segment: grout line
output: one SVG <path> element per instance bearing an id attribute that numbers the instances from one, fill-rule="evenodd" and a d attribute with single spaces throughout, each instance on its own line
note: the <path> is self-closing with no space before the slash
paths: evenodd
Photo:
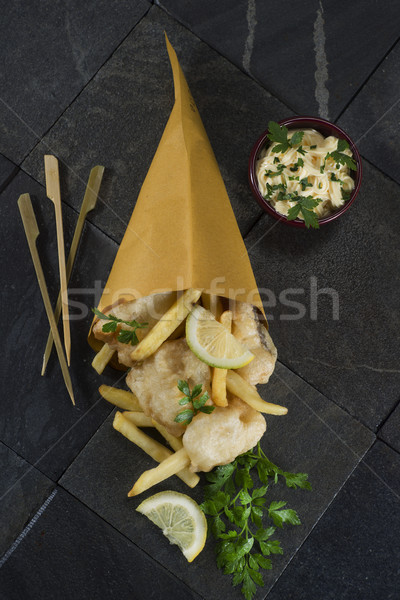
<path id="1" fill-rule="evenodd" d="M 280 103 L 292 113 L 296 115 L 300 114 L 284 100 L 283 100 L 275 93 L 266 88 L 262 82 L 255 77 L 244 70 L 240 65 L 233 62 L 230 57 L 227 56 L 204 39 L 190 28 L 190 25 L 175 15 L 169 12 L 167 8 L 160 4 L 160 0 L 155 0 L 154 6 L 158 7 L 161 10 L 177 23 L 186 29 L 187 31 L 219 56 L 225 59 L 228 63 L 234 67 L 249 79 L 260 87 L 272 98 L 276 100 Z"/>
<path id="2" fill-rule="evenodd" d="M 67 488 L 62 483 L 58 485 L 65 493 L 87 509 L 90 513 L 103 522 L 115 532 L 126 540 L 151 560 L 155 562 L 159 567 L 185 587 L 194 595 L 198 596 L 199 599 L 206 600 L 197 592 L 191 588 L 188 584 L 167 568 L 164 564 L 160 562 L 153 556 L 129 537 L 125 533 L 121 531 L 107 519 L 100 515 L 94 508 L 90 506 L 73 492 Z"/>
<path id="3" fill-rule="evenodd" d="M 48 127 L 44 133 L 39 136 L 37 142 L 18 163 L 19 167 L 27 160 L 37 147 L 63 116 L 65 113 L 86 89 L 100 71 L 107 63 L 111 59 L 115 53 L 125 41 L 127 38 L 148 14 L 151 9 L 151 3 L 148 8 L 142 16 L 128 32 L 112 51 L 109 55 L 76 95 L 62 111 L 53 123 Z"/>
<path id="4" fill-rule="evenodd" d="M 365 87 L 369 81 L 377 71 L 395 47 L 400 40 L 399 36 L 386 52 L 383 57 L 373 69 L 355 92 L 351 98 L 340 112 L 333 122 L 336 123 L 343 115 L 352 103 L 362 91 Z"/>
<path id="5" fill-rule="evenodd" d="M 57 493 L 58 489 L 54 489 L 53 491 L 36 513 L 11 546 L 6 552 L 0 560 L 0 570 L 30 531 L 47 508 Z"/>
<path id="6" fill-rule="evenodd" d="M 295 370 L 293 366 L 287 364 L 280 359 L 277 361 L 282 364 L 286 368 L 294 375 L 300 379 L 316 391 L 323 396 L 329 401 L 342 410 L 352 419 L 356 421 L 361 425 L 367 429 L 376 436 L 377 432 L 369 426 L 363 422 L 356 416 L 350 413 L 346 407 L 342 407 L 340 404 L 330 397 L 323 391 L 318 388 L 312 383 L 306 379 Z"/>

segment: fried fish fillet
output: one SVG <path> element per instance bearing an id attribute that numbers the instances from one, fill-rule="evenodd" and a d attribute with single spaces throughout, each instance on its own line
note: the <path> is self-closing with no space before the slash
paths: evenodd
<path id="1" fill-rule="evenodd" d="M 140 323 L 148 323 L 148 327 L 136 330 L 137 338 L 141 341 L 172 305 L 176 299 L 176 292 L 166 292 L 144 297 L 130 302 L 122 303 L 108 310 L 104 310 L 104 314 L 111 314 L 116 317 L 126 321 L 136 320 Z M 118 359 L 120 363 L 129 367 L 133 365 L 130 355 L 132 351 L 132 346 L 128 344 L 123 344 L 117 340 L 117 333 L 106 333 L 102 331 L 102 327 L 108 321 L 98 320 L 93 327 L 93 333 L 96 338 L 105 342 L 118 352 Z M 125 330 L 133 330 L 127 325 L 122 323 L 121 328 Z"/>
<path id="2" fill-rule="evenodd" d="M 179 436 L 184 432 L 185 426 L 174 421 L 175 417 L 184 408 L 178 404 L 183 395 L 177 388 L 178 380 L 182 379 L 187 381 L 191 390 L 197 384 L 203 384 L 203 391 L 210 391 L 211 374 L 210 367 L 198 359 L 189 348 L 184 338 L 177 340 L 164 342 L 155 353 L 143 361 L 134 364 L 130 370 L 126 378 L 127 385 L 137 397 L 143 412 L 165 427 L 172 435 Z"/>
<path id="3" fill-rule="evenodd" d="M 233 313 L 232 333 L 236 338 L 254 354 L 255 358 L 247 365 L 236 371 L 249 383 L 253 385 L 267 383 L 274 369 L 277 358 L 277 350 L 266 328 L 259 320 L 259 314 L 257 310 L 252 304 L 240 302 L 235 302 L 231 309 Z"/>
<path id="4" fill-rule="evenodd" d="M 262 414 L 252 408 L 238 398 L 231 398 L 227 407 L 216 407 L 211 414 L 198 413 L 187 427 L 182 439 L 185 448 L 191 460 L 191 469 L 195 471 L 209 471 L 216 466 L 230 463 L 239 455 L 249 450 L 260 440 L 266 429 L 266 421 Z"/>

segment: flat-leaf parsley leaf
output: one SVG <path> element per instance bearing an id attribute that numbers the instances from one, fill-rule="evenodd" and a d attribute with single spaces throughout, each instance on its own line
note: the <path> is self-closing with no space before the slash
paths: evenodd
<path id="1" fill-rule="evenodd" d="M 148 327 L 148 323 L 140 323 L 135 320 L 128 321 L 120 319 L 111 314 L 105 315 L 96 308 L 92 308 L 93 313 L 101 320 L 106 320 L 107 322 L 102 327 L 102 331 L 106 333 L 116 332 L 121 323 L 133 328 L 128 330 L 120 328 L 117 338 L 119 342 L 126 344 L 137 345 L 139 341 L 136 334 L 137 329 Z"/>

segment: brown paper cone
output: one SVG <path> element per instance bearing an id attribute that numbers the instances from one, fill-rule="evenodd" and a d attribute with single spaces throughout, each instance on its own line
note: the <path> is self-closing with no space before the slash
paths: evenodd
<path id="1" fill-rule="evenodd" d="M 99 305 L 100 311 L 123 298 L 130 300 L 158 292 L 194 288 L 203 289 L 207 292 L 246 302 L 250 302 L 263 311 L 262 304 L 246 249 L 235 218 L 218 165 L 199 114 L 174 50 L 166 36 L 166 42 L 173 73 L 175 92 L 175 103 L 157 150 L 141 190 L 125 234 L 117 254 Z"/>

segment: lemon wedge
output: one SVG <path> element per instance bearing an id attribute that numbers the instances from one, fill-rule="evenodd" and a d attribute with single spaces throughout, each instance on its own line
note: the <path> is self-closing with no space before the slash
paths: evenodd
<path id="1" fill-rule="evenodd" d="M 213 367 L 228 369 L 237 369 L 246 365 L 254 358 L 254 355 L 244 346 L 220 323 L 215 318 L 211 312 L 200 306 L 195 306 L 188 316 L 186 323 L 186 339 L 189 346 L 192 351 L 200 360 Z"/>
<path id="2" fill-rule="evenodd" d="M 165 491 L 156 494 L 146 499 L 135 509 L 147 517 L 162 530 L 164 535 L 167 537 L 171 544 L 177 544 L 188 561 L 192 562 L 201 551 L 205 544 L 207 533 L 207 522 L 204 514 L 196 502 L 191 498 L 184 494 L 172 491 Z"/>

